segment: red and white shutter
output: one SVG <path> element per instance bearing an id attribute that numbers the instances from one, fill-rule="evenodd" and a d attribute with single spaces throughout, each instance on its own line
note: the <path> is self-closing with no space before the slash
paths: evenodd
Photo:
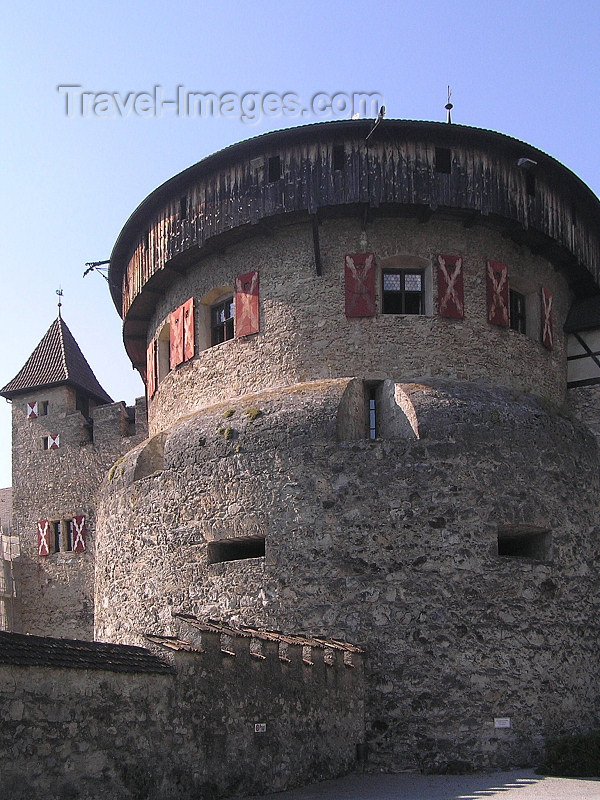
<path id="1" fill-rule="evenodd" d="M 50 526 L 48 520 L 41 520 L 37 522 L 38 548 L 38 556 L 50 556 Z"/>
<path id="2" fill-rule="evenodd" d="M 86 518 L 82 515 L 78 515 L 73 518 L 73 552 L 82 552 L 86 550 Z"/>
<path id="3" fill-rule="evenodd" d="M 39 402 L 35 401 L 31 403 L 27 403 L 27 419 L 34 419 L 38 417 L 38 403 Z"/>
<path id="4" fill-rule="evenodd" d="M 183 319 L 183 340 L 184 346 L 183 357 L 184 361 L 188 361 L 194 357 L 195 349 L 195 335 L 194 312 L 194 298 L 190 297 L 181 307 Z"/>
<path id="5" fill-rule="evenodd" d="M 183 306 L 181 306 L 170 313 L 170 367 L 173 369 L 184 361 L 184 336 L 183 313 Z"/>
<path id="6" fill-rule="evenodd" d="M 464 318 L 464 298 L 463 277 L 462 258 L 458 256 L 446 255 L 438 255 L 438 268 L 437 272 L 438 284 L 438 312 L 440 316 L 449 318 L 458 319 Z"/>
<path id="7" fill-rule="evenodd" d="M 59 434 L 52 434 L 48 436 L 48 449 L 58 449 L 60 445 L 60 438 Z"/>
<path id="8" fill-rule="evenodd" d="M 541 339 L 544 346 L 548 349 L 553 349 L 553 296 L 546 288 L 541 287 L 541 324 L 542 328 L 541 335 Z"/>
<path id="9" fill-rule="evenodd" d="M 488 315 L 488 322 L 503 327 L 508 327 L 509 323 L 509 298 L 508 275 L 508 267 L 502 263 L 489 260 L 487 263 L 487 293 Z"/>
<path id="10" fill-rule="evenodd" d="M 254 334 L 259 332 L 259 271 L 252 271 L 235 277 L 235 338 L 239 338 Z"/>
<path id="11" fill-rule="evenodd" d="M 148 400 L 154 396 L 156 389 L 156 374 L 155 351 L 155 342 L 153 339 L 148 346 L 146 356 L 147 356 L 146 377 L 146 383 Z"/>
<path id="12" fill-rule="evenodd" d="M 360 254 L 346 254 L 345 259 L 345 313 L 347 318 L 360 317 L 372 317 L 376 314 L 375 291 L 375 257 L 373 253 L 362 253 Z"/>

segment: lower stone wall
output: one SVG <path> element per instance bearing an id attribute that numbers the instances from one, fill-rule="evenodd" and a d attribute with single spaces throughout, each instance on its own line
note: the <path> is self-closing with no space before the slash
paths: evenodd
<path id="1" fill-rule="evenodd" d="M 0 664 L 0 796 L 17 800 L 33 798 L 101 800 L 194 800 L 277 791 L 305 782 L 334 777 L 354 769 L 358 743 L 364 740 L 361 658 L 353 654 L 354 667 L 345 664 L 343 652 L 324 659 L 325 650 L 312 649 L 310 657 L 298 646 L 289 647 L 286 660 L 279 659 L 277 643 L 262 643 L 262 653 L 251 654 L 250 640 L 244 637 L 228 645 L 229 654 L 221 651 L 221 638 L 215 634 L 202 634 L 201 652 L 174 652 L 169 656 L 174 669 L 172 675 L 118 673 L 109 671 Z M 255 725 L 265 725 L 267 730 L 255 733 Z"/>

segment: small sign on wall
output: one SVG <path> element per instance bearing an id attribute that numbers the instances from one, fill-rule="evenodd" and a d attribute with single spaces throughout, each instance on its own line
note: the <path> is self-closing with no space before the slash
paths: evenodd
<path id="1" fill-rule="evenodd" d="M 511 718 L 494 718 L 494 728 L 499 729 L 506 729 L 511 728 Z"/>
<path id="2" fill-rule="evenodd" d="M 256 723 L 254 726 L 254 732 L 257 733 L 266 733 L 266 723 Z"/>

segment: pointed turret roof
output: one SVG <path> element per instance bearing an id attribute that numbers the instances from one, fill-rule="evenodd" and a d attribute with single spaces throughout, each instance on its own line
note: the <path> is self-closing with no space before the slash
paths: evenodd
<path id="1" fill-rule="evenodd" d="M 90 395 L 101 403 L 112 403 L 112 400 L 99 383 L 73 336 L 59 313 L 57 317 L 18 374 L 0 391 L 0 395 L 10 399 L 18 395 L 40 388 L 45 388 L 68 384 Z"/>

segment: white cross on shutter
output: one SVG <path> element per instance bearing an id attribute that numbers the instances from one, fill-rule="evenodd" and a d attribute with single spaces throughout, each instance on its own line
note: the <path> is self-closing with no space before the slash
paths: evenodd
<path id="1" fill-rule="evenodd" d="M 38 417 L 38 404 L 36 400 L 32 403 L 27 403 L 27 419 L 34 419 Z"/>
<path id="2" fill-rule="evenodd" d="M 50 554 L 49 545 L 49 524 L 48 520 L 43 520 L 37 522 L 38 534 L 38 554 L 41 556 L 47 556 Z"/>

